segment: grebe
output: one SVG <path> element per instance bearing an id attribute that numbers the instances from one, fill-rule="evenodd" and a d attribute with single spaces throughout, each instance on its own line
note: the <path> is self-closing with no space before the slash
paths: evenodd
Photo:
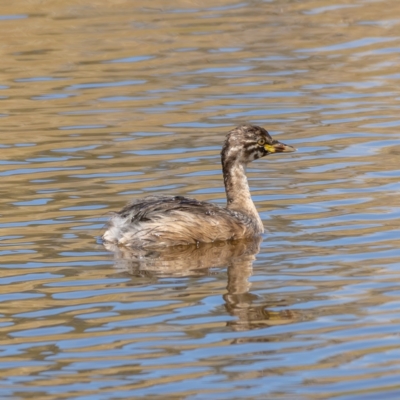
<path id="1" fill-rule="evenodd" d="M 263 224 L 252 200 L 246 176 L 246 165 L 254 160 L 273 153 L 292 152 L 296 149 L 271 138 L 268 132 L 261 127 L 250 125 L 243 125 L 231 130 L 227 135 L 221 151 L 221 158 L 227 204 L 225 208 L 206 202 L 180 196 L 149 196 L 139 200 L 135 200 L 124 207 L 121 211 L 114 213 L 107 225 L 107 229 L 102 237 L 103 242 L 138 248 L 150 247 L 184 245 L 251 238 L 264 232 Z"/>

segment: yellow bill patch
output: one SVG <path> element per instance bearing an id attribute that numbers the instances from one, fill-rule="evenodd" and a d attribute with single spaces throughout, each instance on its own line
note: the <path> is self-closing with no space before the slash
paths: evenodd
<path id="1" fill-rule="evenodd" d="M 272 145 L 266 144 L 264 145 L 264 149 L 270 153 L 274 153 L 276 150 Z"/>

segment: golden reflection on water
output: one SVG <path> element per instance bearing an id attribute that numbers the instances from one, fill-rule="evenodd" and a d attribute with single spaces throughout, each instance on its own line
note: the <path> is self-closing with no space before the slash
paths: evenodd
<path id="1" fill-rule="evenodd" d="M 227 312 L 235 318 L 227 324 L 235 330 L 245 330 L 258 327 L 293 322 L 296 314 L 290 310 L 276 311 L 266 309 L 267 305 L 252 305 L 260 298 L 250 292 L 251 285 L 249 281 L 253 271 L 253 263 L 260 250 L 261 237 L 257 237 L 251 240 L 241 240 L 229 242 L 203 243 L 198 246 L 193 245 L 187 246 L 177 246 L 150 250 L 129 248 L 105 243 L 106 248 L 114 253 L 115 261 L 115 268 L 120 271 L 125 271 L 134 276 L 144 276 L 148 278 L 163 276 L 169 277 L 178 276 L 193 276 L 212 275 L 217 268 L 227 268 L 227 293 L 223 295 Z"/>
<path id="2" fill-rule="evenodd" d="M 168 3 L 161 1 L 23 1 L 0 4 L 1 68 L 0 211 L 0 310 L 1 398 L 79 399 L 89 397 L 102 399 L 167 396 L 171 398 L 297 398 L 301 399 L 399 397 L 398 369 L 399 325 L 399 151 L 399 3 L 386 1 L 251 1 L 247 2 L 182 0 Z M 218 154 L 226 131 L 243 122 L 257 123 L 300 150 L 289 158 L 272 157 L 252 164 L 248 172 L 253 197 L 268 230 L 262 243 L 230 243 L 144 254 L 109 253 L 97 242 L 110 211 L 119 209 L 130 199 L 155 193 L 189 196 L 221 203 L 225 202 Z"/>

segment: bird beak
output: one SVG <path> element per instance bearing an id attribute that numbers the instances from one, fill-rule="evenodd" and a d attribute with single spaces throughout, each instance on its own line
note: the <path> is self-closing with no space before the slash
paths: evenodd
<path id="1" fill-rule="evenodd" d="M 292 152 L 296 152 L 296 148 L 293 147 L 280 142 L 277 142 L 277 140 L 274 144 L 270 145 L 268 144 L 264 145 L 265 150 L 269 152 L 270 153 Z"/>

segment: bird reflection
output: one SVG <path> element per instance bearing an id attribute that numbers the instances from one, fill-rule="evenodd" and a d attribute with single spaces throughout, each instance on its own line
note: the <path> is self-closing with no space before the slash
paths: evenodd
<path id="1" fill-rule="evenodd" d="M 275 325 L 285 324 L 293 322 L 299 318 L 292 310 L 275 311 L 268 309 L 276 304 L 266 304 L 265 299 L 250 292 L 250 284 L 249 279 L 252 273 L 252 263 L 247 264 L 234 259 L 228 268 L 228 278 L 227 293 L 223 295 L 225 303 L 225 307 L 229 314 L 237 318 L 227 323 L 236 331 L 246 330 Z"/>
<path id="2" fill-rule="evenodd" d="M 226 311 L 236 319 L 228 322 L 228 326 L 237 331 L 252 329 L 273 325 L 292 323 L 298 319 L 295 313 L 289 310 L 279 311 L 269 310 L 264 298 L 250 292 L 251 283 L 249 282 L 253 269 L 253 263 L 260 250 L 261 236 L 248 240 L 228 241 L 212 243 L 203 243 L 196 246 L 179 246 L 151 249 L 137 249 L 117 246 L 109 243 L 104 244 L 107 249 L 113 252 L 115 260 L 115 266 L 119 271 L 128 273 L 135 276 L 144 276 L 152 278 L 163 277 L 181 277 L 209 275 L 213 273 L 213 269 L 226 267 L 228 276 L 227 291 L 223 296 Z"/>

